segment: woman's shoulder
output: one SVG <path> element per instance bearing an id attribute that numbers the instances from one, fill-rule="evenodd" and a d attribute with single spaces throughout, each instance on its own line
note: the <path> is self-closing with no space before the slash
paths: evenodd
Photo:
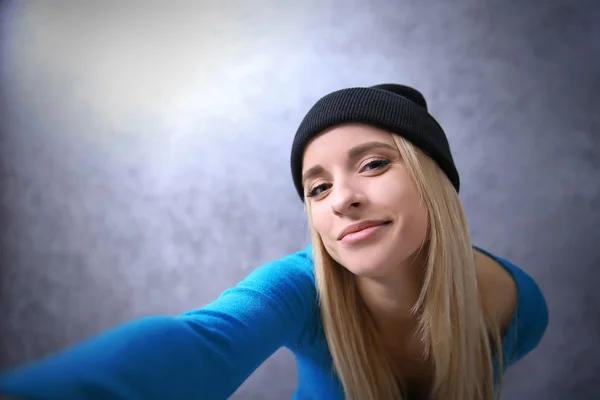
<path id="1" fill-rule="evenodd" d="M 518 294 L 517 283 L 512 274 L 499 258 L 484 250 L 479 248 L 474 248 L 475 263 L 478 282 L 482 292 L 483 293 L 503 332 L 509 328 L 515 313 L 518 303 Z"/>
<path id="2" fill-rule="evenodd" d="M 478 278 L 503 329 L 503 346 L 509 353 L 506 362 L 507 366 L 516 362 L 537 347 L 546 331 L 549 319 L 549 312 L 545 297 L 536 280 L 523 269 L 512 262 L 479 247 L 474 247 Z"/>
<path id="3" fill-rule="evenodd" d="M 234 292 L 249 291 L 260 297 L 268 298 L 274 309 L 280 310 L 282 315 L 294 315 L 294 323 L 299 324 L 300 329 L 297 335 L 286 344 L 288 348 L 293 349 L 313 343 L 319 326 L 319 312 L 318 299 L 314 270 L 314 262 L 312 254 L 312 246 L 310 245 L 302 249 L 261 265 L 254 270 L 234 288 L 230 290 Z"/>
<path id="4" fill-rule="evenodd" d="M 312 310 L 316 307 L 317 292 L 314 271 L 314 265 L 311 245 L 302 249 L 267 262 L 257 267 L 233 287 L 222 293 L 221 298 L 231 298 L 230 293 L 243 294 L 254 297 L 268 298 L 271 303 L 287 309 L 291 307 L 295 310 Z"/>
<path id="5" fill-rule="evenodd" d="M 294 286 L 312 292 L 315 290 L 314 266 L 312 255 L 312 247 L 310 245 L 302 249 L 265 263 L 250 272 L 246 278 L 241 281 L 239 285 L 245 286 L 249 285 L 258 288 L 270 288 Z"/>

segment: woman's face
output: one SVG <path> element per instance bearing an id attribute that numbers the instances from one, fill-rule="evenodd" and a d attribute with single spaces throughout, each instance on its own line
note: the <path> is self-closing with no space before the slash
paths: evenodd
<path id="1" fill-rule="evenodd" d="M 313 226 L 320 235 L 327 251 L 339 263 L 357 276 L 370 277 L 383 277 L 395 271 L 415 253 L 426 239 L 427 229 L 427 211 L 421 202 L 417 189 L 406 168 L 391 135 L 387 132 L 361 123 L 336 127 L 317 137 L 307 147 L 303 161 L 303 185 L 308 197 Z M 344 234 L 349 230 L 359 230 L 355 233 Z"/>

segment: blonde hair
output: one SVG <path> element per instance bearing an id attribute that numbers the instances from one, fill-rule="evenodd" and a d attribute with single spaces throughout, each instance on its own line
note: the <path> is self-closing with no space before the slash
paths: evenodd
<path id="1" fill-rule="evenodd" d="M 423 285 L 413 310 L 418 316 L 419 331 L 425 357 L 432 361 L 434 368 L 432 398 L 454 400 L 488 400 L 496 397 L 493 360 L 494 352 L 498 360 L 498 390 L 501 385 L 502 367 L 501 338 L 499 324 L 493 319 L 484 299 L 479 293 L 473 250 L 466 220 L 457 192 L 436 163 L 405 139 L 392 134 L 404 163 L 418 190 L 427 210 L 429 223 L 426 243 L 427 259 Z M 333 360 L 333 366 L 342 384 L 347 400 L 403 400 L 403 385 L 380 339 L 376 326 L 358 292 L 354 275 L 331 258 L 312 224 L 310 202 L 306 199 L 314 255 L 315 275 L 324 330 Z"/>

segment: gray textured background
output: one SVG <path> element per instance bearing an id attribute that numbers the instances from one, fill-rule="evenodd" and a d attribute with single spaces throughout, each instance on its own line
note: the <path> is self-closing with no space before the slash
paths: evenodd
<path id="1" fill-rule="evenodd" d="M 461 193 L 476 243 L 515 262 L 537 279 L 546 294 L 551 314 L 550 326 L 540 347 L 506 375 L 506 399 L 600 399 L 600 299 L 598 288 L 600 256 L 600 23 L 600 1 L 335 1 L 173 2 L 89 2 L 56 1 L 4 2 L 2 18 L 1 77 L 1 192 L 0 367 L 4 368 L 36 358 L 131 318 L 153 314 L 175 314 L 207 303 L 259 265 L 305 246 L 308 237 L 302 208 L 292 186 L 288 164 L 289 149 L 296 126 L 313 101 L 327 92 L 347 86 L 394 82 L 413 84 L 425 93 L 434 114 L 447 131 L 463 183 Z M 296 372 L 290 352 L 278 351 L 236 392 L 235 399 L 289 399 L 296 382 Z"/>

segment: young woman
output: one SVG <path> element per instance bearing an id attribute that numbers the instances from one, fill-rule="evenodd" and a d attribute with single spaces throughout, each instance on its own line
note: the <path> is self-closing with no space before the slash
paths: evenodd
<path id="1" fill-rule="evenodd" d="M 512 263 L 472 245 L 458 194 L 460 183 L 444 131 L 427 110 L 425 99 L 417 90 L 403 85 L 385 84 L 372 87 L 343 89 L 326 95 L 313 106 L 299 126 L 292 148 L 291 162 L 294 185 L 306 207 L 313 242 L 307 248 L 257 268 L 242 281 L 205 307 L 174 317 L 159 316 L 135 320 L 51 356 L 0 375 L 0 394 L 25 399 L 226 399 L 276 350 L 284 346 L 294 352 L 298 370 L 298 384 L 294 399 L 402 399 L 489 400 L 498 396 L 503 371 L 538 346 L 548 323 L 548 308 L 536 281 Z"/>

